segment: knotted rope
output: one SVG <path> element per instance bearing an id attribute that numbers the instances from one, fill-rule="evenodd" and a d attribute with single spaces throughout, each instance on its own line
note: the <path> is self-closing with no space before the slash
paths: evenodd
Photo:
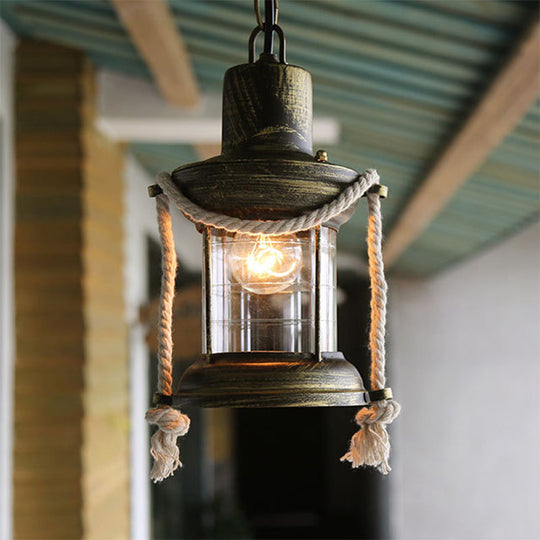
<path id="1" fill-rule="evenodd" d="M 369 271 L 371 286 L 371 299 L 370 303 L 371 315 L 369 341 L 371 356 L 371 366 L 370 383 L 372 391 L 383 390 L 386 384 L 385 367 L 386 358 L 385 346 L 387 291 L 382 253 L 382 220 L 380 199 L 377 194 L 367 193 L 369 213 L 368 230 L 368 253 Z M 400 411 L 400 405 L 392 399 L 386 399 L 372 403 L 369 407 L 360 409 L 356 415 L 355 419 L 360 428 L 352 437 L 349 452 L 342 457 L 340 461 L 350 461 L 354 469 L 363 465 L 376 467 L 381 473 L 386 475 L 391 469 L 388 463 L 390 451 L 390 444 L 386 426 L 392 422 L 398 415 Z"/>
<path id="2" fill-rule="evenodd" d="M 165 396 L 172 396 L 172 314 L 176 268 L 176 257 L 168 201 L 169 197 L 191 222 L 234 233 L 279 235 L 295 233 L 319 226 L 344 212 L 355 204 L 363 195 L 367 193 L 369 210 L 368 251 L 372 292 L 370 342 L 372 364 L 371 369 L 371 390 L 383 390 L 385 383 L 385 354 L 386 286 L 382 258 L 382 221 L 379 195 L 367 191 L 379 181 L 379 174 L 374 170 L 368 170 L 335 199 L 329 203 L 307 214 L 288 219 L 272 221 L 244 220 L 203 209 L 191 201 L 181 193 L 166 172 L 159 173 L 156 179 L 164 193 L 156 196 L 159 227 L 162 244 L 162 266 L 163 272 L 160 302 L 159 351 L 159 370 L 158 391 Z M 352 462 L 353 467 L 365 465 L 378 467 L 384 475 L 389 472 L 388 459 L 390 447 L 386 427 L 399 414 L 400 406 L 391 399 L 373 402 L 368 408 L 359 410 L 355 420 L 361 428 L 352 438 L 349 452 L 341 459 Z M 153 435 L 151 453 L 155 461 L 152 471 L 152 479 L 157 482 L 172 474 L 181 465 L 176 439 L 189 430 L 189 418 L 167 404 L 148 410 L 146 417 L 147 421 L 158 426 L 158 431 Z"/>
<path id="3" fill-rule="evenodd" d="M 157 195 L 156 200 L 159 230 L 162 247 L 162 273 L 159 312 L 158 351 L 158 393 L 167 396 L 172 396 L 172 355 L 173 351 L 172 328 L 172 319 L 177 261 L 169 209 L 169 201 L 166 195 Z M 151 453 L 154 459 L 154 463 L 151 473 L 151 477 L 154 482 L 159 482 L 172 475 L 177 468 L 182 465 L 179 459 L 179 449 L 176 443 L 177 437 L 185 435 L 189 429 L 190 419 L 185 415 L 170 406 L 159 406 L 146 411 L 146 421 L 150 424 L 156 424 L 158 429 L 151 438 Z"/>

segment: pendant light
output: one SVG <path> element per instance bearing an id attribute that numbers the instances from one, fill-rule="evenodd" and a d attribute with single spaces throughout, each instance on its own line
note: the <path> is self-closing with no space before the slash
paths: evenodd
<path id="1" fill-rule="evenodd" d="M 385 427 L 400 412 L 389 388 L 384 387 L 384 338 L 386 290 L 381 258 L 380 198 L 386 195 L 386 187 L 379 185 L 376 170 L 363 173 L 329 162 L 325 151 L 312 152 L 312 91 L 310 74 L 301 67 L 286 64 L 285 35 L 277 23 L 277 2 L 266 0 L 264 23 L 255 0 L 255 11 L 258 23 L 249 39 L 249 62 L 229 69 L 224 76 L 223 95 L 222 153 L 214 158 L 178 167 L 171 175 L 161 172 L 149 195 L 156 197 L 163 250 L 163 273 L 160 309 L 159 362 L 159 386 L 154 408 L 147 413 L 147 420 L 159 427 L 152 440 L 155 463 L 152 476 L 157 482 L 170 475 L 180 464 L 176 437 L 187 432 L 190 420 L 177 410 L 184 406 L 236 407 L 365 406 L 356 416 L 361 429 L 353 438 L 349 453 L 343 457 L 355 466 L 370 464 L 387 473 L 389 445 Z M 337 349 L 336 291 L 336 236 L 340 226 L 350 218 L 361 195 L 367 195 L 370 209 L 369 241 L 370 274 L 373 288 L 371 338 L 372 365 L 371 390 L 367 391 L 358 372 Z M 172 306 L 176 261 L 169 211 L 169 198 L 203 235 L 203 351 L 200 359 L 186 370 L 175 393 L 172 388 Z M 265 48 L 255 62 L 256 37 L 262 32 Z M 274 54 L 274 34 L 279 37 L 279 55 Z"/>

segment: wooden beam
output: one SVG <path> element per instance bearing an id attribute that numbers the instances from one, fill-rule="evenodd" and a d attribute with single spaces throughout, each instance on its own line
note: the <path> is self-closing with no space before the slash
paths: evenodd
<path id="1" fill-rule="evenodd" d="M 111 0 L 121 21 L 150 70 L 164 98 L 171 104 L 181 107 L 190 108 L 197 105 L 200 98 L 197 83 L 185 44 L 175 24 L 170 10 L 165 0 Z"/>
<path id="2" fill-rule="evenodd" d="M 540 25 L 537 19 L 509 61 L 498 75 L 465 124 L 444 151 L 401 215 L 386 241 L 384 249 L 384 257 L 386 265 L 391 266 L 408 247 L 426 228 L 459 189 L 497 146 L 514 128 L 537 99 L 539 87 Z"/>
<path id="3" fill-rule="evenodd" d="M 194 144 L 201 156 L 211 157 L 220 153 L 222 104 L 222 96 L 218 93 L 201 95 L 201 104 L 194 110 L 180 110 L 167 103 L 151 81 L 106 70 L 99 72 L 98 81 L 97 111 L 96 124 L 98 129 L 110 139 L 116 141 L 142 142 L 164 144 Z M 334 145 L 339 143 L 340 129 L 339 122 L 334 118 L 316 116 L 313 120 L 313 138 L 316 145 Z"/>

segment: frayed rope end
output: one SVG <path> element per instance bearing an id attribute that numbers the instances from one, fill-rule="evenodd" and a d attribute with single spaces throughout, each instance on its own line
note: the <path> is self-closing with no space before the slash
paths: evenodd
<path id="1" fill-rule="evenodd" d="M 188 432 L 190 424 L 190 420 L 188 416 L 173 408 L 168 406 L 161 406 L 147 410 L 146 417 L 146 421 L 150 424 L 158 425 L 158 429 L 151 438 L 151 454 L 154 459 L 154 464 L 151 471 L 151 479 L 156 483 L 160 482 L 172 475 L 177 468 L 182 466 L 179 456 L 179 449 L 177 445 L 177 438 L 184 435 Z"/>
<path id="2" fill-rule="evenodd" d="M 392 399 L 373 403 L 370 407 L 359 409 L 355 419 L 360 428 L 352 437 L 349 451 L 340 460 L 351 462 L 353 469 L 362 466 L 370 466 L 375 468 L 385 475 L 389 473 L 391 469 L 389 465 L 390 445 L 389 438 L 386 427 L 399 415 L 401 408 L 399 404 Z"/>

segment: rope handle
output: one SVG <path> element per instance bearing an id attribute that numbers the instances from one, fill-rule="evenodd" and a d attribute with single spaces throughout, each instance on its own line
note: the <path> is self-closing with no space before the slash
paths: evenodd
<path id="1" fill-rule="evenodd" d="M 192 222 L 234 233 L 279 235 L 297 232 L 319 226 L 345 211 L 358 201 L 360 197 L 367 195 L 369 215 L 367 243 L 371 289 L 371 303 L 370 344 L 371 358 L 370 391 L 365 393 L 370 400 L 370 406 L 359 410 L 355 418 L 360 430 L 352 436 L 349 452 L 342 457 L 341 461 L 351 461 L 353 468 L 364 465 L 375 467 L 385 475 L 390 471 L 389 462 L 390 445 L 386 426 L 396 418 L 400 411 L 400 405 L 392 399 L 391 389 L 385 388 L 385 339 L 387 292 L 382 253 L 382 219 L 380 198 L 386 196 L 386 188 L 378 183 L 379 176 L 376 170 L 368 170 L 331 202 L 307 214 L 289 219 L 273 221 L 244 220 L 206 210 L 192 202 L 179 191 L 168 173 L 162 172 L 157 177 L 158 185 L 149 186 L 149 195 L 156 198 L 159 229 L 162 246 L 162 278 L 159 310 L 158 387 L 156 406 L 146 413 L 148 423 L 157 425 L 158 429 L 152 437 L 151 455 L 155 458 L 151 476 L 156 483 L 162 481 L 181 466 L 176 438 L 187 434 L 190 422 L 188 417 L 172 407 L 172 316 L 177 262 L 169 206 L 170 198 L 181 212 Z"/>
<path id="2" fill-rule="evenodd" d="M 154 482 L 160 482 L 174 473 L 177 468 L 182 466 L 179 456 L 179 449 L 177 445 L 177 438 L 186 434 L 189 429 L 190 419 L 186 416 L 172 407 L 173 357 L 172 319 L 177 262 L 168 197 L 160 193 L 156 198 L 156 203 L 160 238 L 162 247 L 162 272 L 159 313 L 158 348 L 158 394 L 171 397 L 171 405 L 161 404 L 147 411 L 145 420 L 150 424 L 158 425 L 158 429 L 151 438 L 151 453 L 154 459 L 154 463 L 151 473 L 151 477 Z"/>
<path id="3" fill-rule="evenodd" d="M 369 214 L 367 243 L 368 247 L 368 259 L 371 288 L 369 346 L 371 354 L 371 363 L 370 384 L 372 392 L 384 392 L 386 381 L 385 371 L 386 357 L 385 343 L 386 329 L 387 286 L 385 277 L 382 250 L 382 219 L 380 198 L 375 193 L 367 193 Z M 354 418 L 360 429 L 352 437 L 349 450 L 340 460 L 351 462 L 353 468 L 364 466 L 373 466 L 386 476 L 391 469 L 389 465 L 390 445 L 387 427 L 399 414 L 401 407 L 392 397 L 390 391 L 390 397 L 374 401 L 367 407 L 360 409 Z"/>

